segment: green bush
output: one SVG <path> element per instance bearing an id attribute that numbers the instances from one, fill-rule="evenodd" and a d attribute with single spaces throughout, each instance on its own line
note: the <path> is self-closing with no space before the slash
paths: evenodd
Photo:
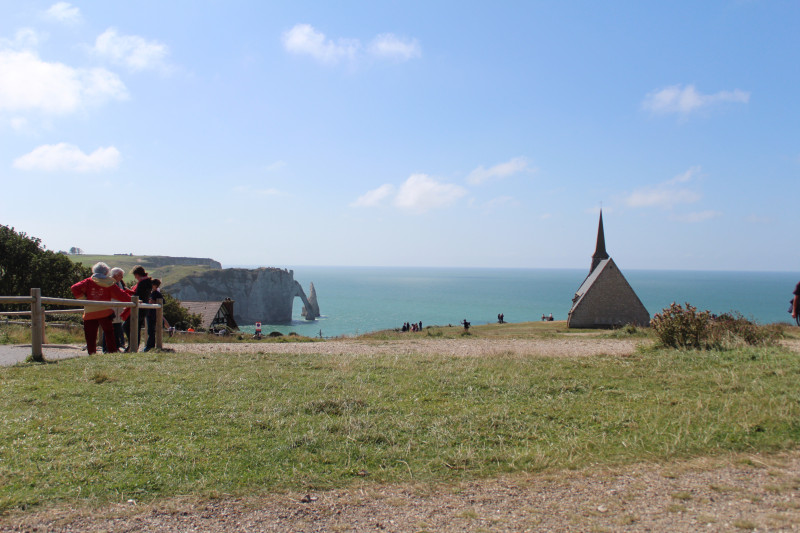
<path id="1" fill-rule="evenodd" d="M 710 315 L 708 311 L 697 312 L 696 308 L 687 303 L 685 309 L 680 305 L 673 302 L 670 306 L 654 316 L 651 322 L 651 326 L 662 344 L 667 347 L 684 348 L 700 348 L 704 343 L 707 337 Z"/>
<path id="2" fill-rule="evenodd" d="M 745 345 L 761 346 L 774 344 L 783 334 L 783 330 L 779 327 L 761 326 L 745 318 L 739 312 L 731 312 L 715 317 L 710 324 L 708 339 L 708 345 L 713 347 L 727 349 Z"/>
<path id="3" fill-rule="evenodd" d="M 654 316 L 651 325 L 662 345 L 666 347 L 681 348 L 727 349 L 747 345 L 771 345 L 782 336 L 781 328 L 761 326 L 745 318 L 738 312 L 726 313 L 717 317 L 712 315 L 708 310 L 699 312 L 687 302 L 684 306 L 674 303 Z"/>
<path id="4" fill-rule="evenodd" d="M 23 232 L 17 232 L 14 228 L 0 224 L 0 295 L 10 296 L 14 295 L 29 296 L 31 288 L 40 288 L 43 296 L 65 298 L 72 298 L 71 285 L 91 275 L 91 270 L 80 264 L 74 264 L 66 255 L 45 249 L 39 238 L 29 236 Z M 25 309 L 25 305 L 9 305 L 7 310 Z"/>
<path id="5" fill-rule="evenodd" d="M 202 320 L 200 315 L 189 313 L 188 310 L 180 305 L 180 301 L 166 292 L 162 292 L 163 298 L 163 309 L 164 317 L 170 325 L 180 330 L 186 330 L 191 327 L 197 330 Z"/>

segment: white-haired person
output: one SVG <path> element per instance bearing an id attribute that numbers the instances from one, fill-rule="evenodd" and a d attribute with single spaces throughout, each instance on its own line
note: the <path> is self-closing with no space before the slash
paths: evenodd
<path id="1" fill-rule="evenodd" d="M 118 350 L 125 348 L 125 337 L 123 327 L 123 323 L 122 314 L 125 308 L 121 307 L 114 307 L 114 316 L 112 320 L 112 324 Z M 122 268 L 116 267 L 110 269 L 110 276 L 113 278 L 114 282 L 120 289 L 125 290 L 125 285 L 123 279 L 125 272 Z M 104 353 L 109 353 L 110 351 L 106 342 L 104 332 L 101 335 L 101 346 Z"/>
<path id="2" fill-rule="evenodd" d="M 109 276 L 110 268 L 104 262 L 98 262 L 92 268 L 93 275 L 71 286 L 71 290 L 75 298 L 80 299 L 94 301 L 111 302 L 112 298 L 118 301 L 131 302 L 131 297 L 116 285 L 113 278 Z M 117 345 L 112 322 L 114 311 L 111 305 L 99 304 L 87 304 L 84 308 L 83 318 L 84 322 L 84 331 L 88 355 L 96 354 L 96 349 L 98 326 L 102 329 L 107 340 L 107 346 L 110 352 L 117 352 Z"/>

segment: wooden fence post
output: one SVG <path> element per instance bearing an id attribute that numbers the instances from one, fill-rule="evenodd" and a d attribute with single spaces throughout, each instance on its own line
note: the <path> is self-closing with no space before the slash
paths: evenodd
<path id="1" fill-rule="evenodd" d="M 41 316 L 41 321 L 42 341 L 43 345 L 48 343 L 48 341 L 46 335 L 46 314 L 45 310 L 42 305 Z"/>
<path id="2" fill-rule="evenodd" d="M 133 353 L 138 352 L 139 338 L 139 296 L 132 296 L 131 300 L 134 305 L 131 309 L 130 321 L 129 344 L 129 351 Z"/>
<path id="3" fill-rule="evenodd" d="M 156 328 L 155 332 L 156 338 L 156 348 L 162 351 L 163 347 L 163 299 L 159 297 L 155 303 L 159 304 L 159 307 L 156 311 Z"/>
<path id="4" fill-rule="evenodd" d="M 44 326 L 42 318 L 43 316 L 41 298 L 41 288 L 31 288 L 31 296 L 32 300 L 31 307 L 31 337 L 32 359 L 36 362 L 44 362 L 42 347 L 43 341 L 43 332 Z"/>

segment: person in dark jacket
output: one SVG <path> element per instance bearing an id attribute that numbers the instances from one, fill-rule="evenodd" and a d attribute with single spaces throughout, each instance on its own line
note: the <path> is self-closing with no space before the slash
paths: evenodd
<path id="1" fill-rule="evenodd" d="M 138 265 L 133 268 L 132 273 L 137 282 L 131 289 L 127 290 L 128 294 L 139 297 L 139 303 L 148 303 L 152 290 L 152 281 L 142 266 Z M 141 309 L 138 313 L 138 322 L 139 332 L 137 340 L 137 345 L 134 347 L 130 341 L 131 323 L 129 310 L 127 310 L 126 317 L 124 324 L 124 330 L 128 340 L 128 345 L 127 352 L 137 352 L 139 348 L 139 344 L 141 340 L 141 329 L 144 325 L 146 320 L 147 310 Z"/>
<path id="2" fill-rule="evenodd" d="M 156 327 L 163 327 L 163 324 L 160 325 L 156 324 L 157 318 L 157 309 L 149 309 L 147 313 L 147 338 L 146 345 L 143 351 L 147 352 L 148 351 L 155 348 L 156 342 Z M 148 303 L 155 304 L 163 304 L 163 296 L 160 291 L 161 281 L 160 279 L 152 279 L 152 286 L 153 288 Z M 167 321 L 163 319 L 165 323 Z"/>

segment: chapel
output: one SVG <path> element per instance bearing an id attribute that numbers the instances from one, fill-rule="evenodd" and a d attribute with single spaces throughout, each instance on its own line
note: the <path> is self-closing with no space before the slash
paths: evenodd
<path id="1" fill-rule="evenodd" d="M 571 328 L 612 328 L 630 324 L 645 327 L 649 326 L 650 315 L 624 276 L 606 250 L 602 214 L 601 209 L 599 221 L 596 248 L 592 258 L 590 272 L 573 297 L 573 303 L 568 315 L 567 325 Z"/>

